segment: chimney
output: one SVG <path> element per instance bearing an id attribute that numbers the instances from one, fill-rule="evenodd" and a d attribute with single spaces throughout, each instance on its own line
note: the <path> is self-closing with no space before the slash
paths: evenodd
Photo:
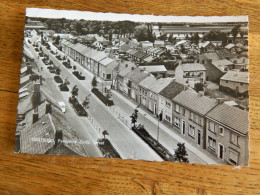
<path id="1" fill-rule="evenodd" d="M 212 59 L 208 59 L 208 62 L 211 63 L 212 63 L 213 60 Z"/>
<path id="2" fill-rule="evenodd" d="M 199 91 L 198 93 L 200 97 L 204 96 L 204 91 Z"/>
<path id="3" fill-rule="evenodd" d="M 42 86 L 42 81 L 43 79 L 41 74 L 39 77 L 40 86 L 41 84 Z"/>
<path id="4" fill-rule="evenodd" d="M 63 137 L 63 134 L 61 130 L 56 130 L 55 137 L 55 143 L 54 147 L 58 147 L 57 146 L 60 141 L 62 141 Z"/>
<path id="5" fill-rule="evenodd" d="M 40 83 L 36 82 L 34 84 L 34 93 L 40 93 Z"/>
<path id="6" fill-rule="evenodd" d="M 184 90 L 187 90 L 188 88 L 188 84 L 184 84 Z"/>
<path id="7" fill-rule="evenodd" d="M 220 104 L 224 102 L 224 98 L 217 98 L 218 105 L 219 104 Z"/>
<path id="8" fill-rule="evenodd" d="M 33 115 L 32 124 L 33 124 L 38 121 L 39 117 L 39 114 L 37 113 L 33 113 Z"/>
<path id="9" fill-rule="evenodd" d="M 52 108 L 50 103 L 47 103 L 46 106 L 46 112 L 44 113 L 49 114 L 47 113 L 51 114 L 52 112 Z"/>

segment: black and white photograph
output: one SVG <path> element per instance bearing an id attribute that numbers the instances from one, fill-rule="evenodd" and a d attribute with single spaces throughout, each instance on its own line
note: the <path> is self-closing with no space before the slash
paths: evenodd
<path id="1" fill-rule="evenodd" d="M 18 153 L 113 158 L 152 161 L 165 161 L 204 164 L 248 166 L 249 152 L 249 92 L 248 16 L 171 16 L 137 15 L 110 13 L 102 13 L 32 8 L 27 8 L 24 31 L 23 52 L 20 76 L 19 97 L 18 101 L 14 152 Z"/>

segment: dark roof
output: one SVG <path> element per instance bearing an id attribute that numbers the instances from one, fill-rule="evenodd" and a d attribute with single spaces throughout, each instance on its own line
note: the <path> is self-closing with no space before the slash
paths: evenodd
<path id="1" fill-rule="evenodd" d="M 48 153 L 49 154 L 63 154 L 72 155 L 78 155 L 87 156 L 86 152 L 79 140 L 79 139 L 75 131 L 68 123 L 64 115 L 60 109 L 54 106 L 50 106 L 52 107 L 52 112 L 47 114 L 45 112 L 47 101 L 38 106 L 39 120 L 32 124 L 32 116 L 34 112 L 33 110 L 26 114 L 25 119 L 18 124 L 24 123 L 26 124 L 22 126 L 18 125 L 18 131 L 20 134 L 20 147 L 21 153 L 42 154 Z M 60 145 L 56 151 L 55 142 L 55 135 L 57 131 L 62 131 L 62 140 L 67 141 L 62 143 L 63 146 Z"/>
<path id="2" fill-rule="evenodd" d="M 175 102 L 183 106 L 202 115 L 204 115 L 212 109 L 217 105 L 217 101 L 208 97 L 204 96 L 199 94 L 194 91 L 190 90 L 186 90 L 184 91 L 183 91 L 174 98 L 173 97 L 173 102 Z"/>
<path id="3" fill-rule="evenodd" d="M 247 134 L 248 133 L 249 125 L 249 114 L 248 112 L 232 106 L 225 104 L 220 104 L 217 106 L 208 113 L 206 115 L 207 118 L 214 120 L 223 125 L 230 127 L 230 128 L 243 134 Z"/>
<path id="4" fill-rule="evenodd" d="M 165 87 L 159 94 L 164 97 L 170 100 L 174 98 L 177 95 L 184 90 L 184 85 L 179 83 L 175 81 L 173 82 L 172 82 Z"/>

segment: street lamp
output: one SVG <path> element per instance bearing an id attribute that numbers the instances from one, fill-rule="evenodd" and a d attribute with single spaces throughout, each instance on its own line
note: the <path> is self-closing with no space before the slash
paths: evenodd
<path id="1" fill-rule="evenodd" d="M 159 132 L 160 128 L 159 127 L 160 121 L 162 121 L 162 111 L 158 116 L 157 114 L 158 122 L 158 126 L 157 139 L 158 143 L 159 141 Z"/>

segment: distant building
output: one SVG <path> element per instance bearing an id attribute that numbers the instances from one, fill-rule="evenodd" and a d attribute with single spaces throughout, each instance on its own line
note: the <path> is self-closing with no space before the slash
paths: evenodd
<path id="1" fill-rule="evenodd" d="M 155 40 L 153 46 L 156 48 L 165 48 L 165 41 L 161 40 Z"/>
<path id="2" fill-rule="evenodd" d="M 150 65 L 152 66 L 146 65 L 148 66 L 139 66 L 139 68 L 143 69 L 154 75 L 156 77 L 160 77 L 165 78 L 167 73 L 167 70 L 164 65 Z"/>
<path id="3" fill-rule="evenodd" d="M 212 43 L 209 41 L 205 41 L 207 42 L 201 43 L 200 42 L 199 46 L 201 53 L 207 53 L 214 52 L 216 50 L 216 46 Z"/>
<path id="4" fill-rule="evenodd" d="M 245 166 L 248 165 L 249 153 L 249 145 L 248 143 L 249 139 L 248 135 L 249 123 L 249 113 L 247 112 L 226 104 L 220 104 L 214 108 L 208 113 L 206 115 L 206 129 L 207 133 L 206 142 L 206 147 L 207 151 L 208 151 L 216 156 L 220 159 L 229 164 Z"/>
<path id="5" fill-rule="evenodd" d="M 188 64 L 179 64 L 175 70 L 175 75 L 176 81 L 183 84 L 187 84 L 191 87 L 194 88 L 196 83 L 202 83 L 204 84 L 206 80 L 206 68 L 202 65 L 204 64 L 194 63 L 190 63 Z"/>
<path id="6" fill-rule="evenodd" d="M 220 90 L 228 92 L 230 92 L 236 96 L 240 96 L 240 95 L 248 97 L 249 77 L 249 72 L 248 72 L 228 71 L 225 75 L 220 78 Z"/>

